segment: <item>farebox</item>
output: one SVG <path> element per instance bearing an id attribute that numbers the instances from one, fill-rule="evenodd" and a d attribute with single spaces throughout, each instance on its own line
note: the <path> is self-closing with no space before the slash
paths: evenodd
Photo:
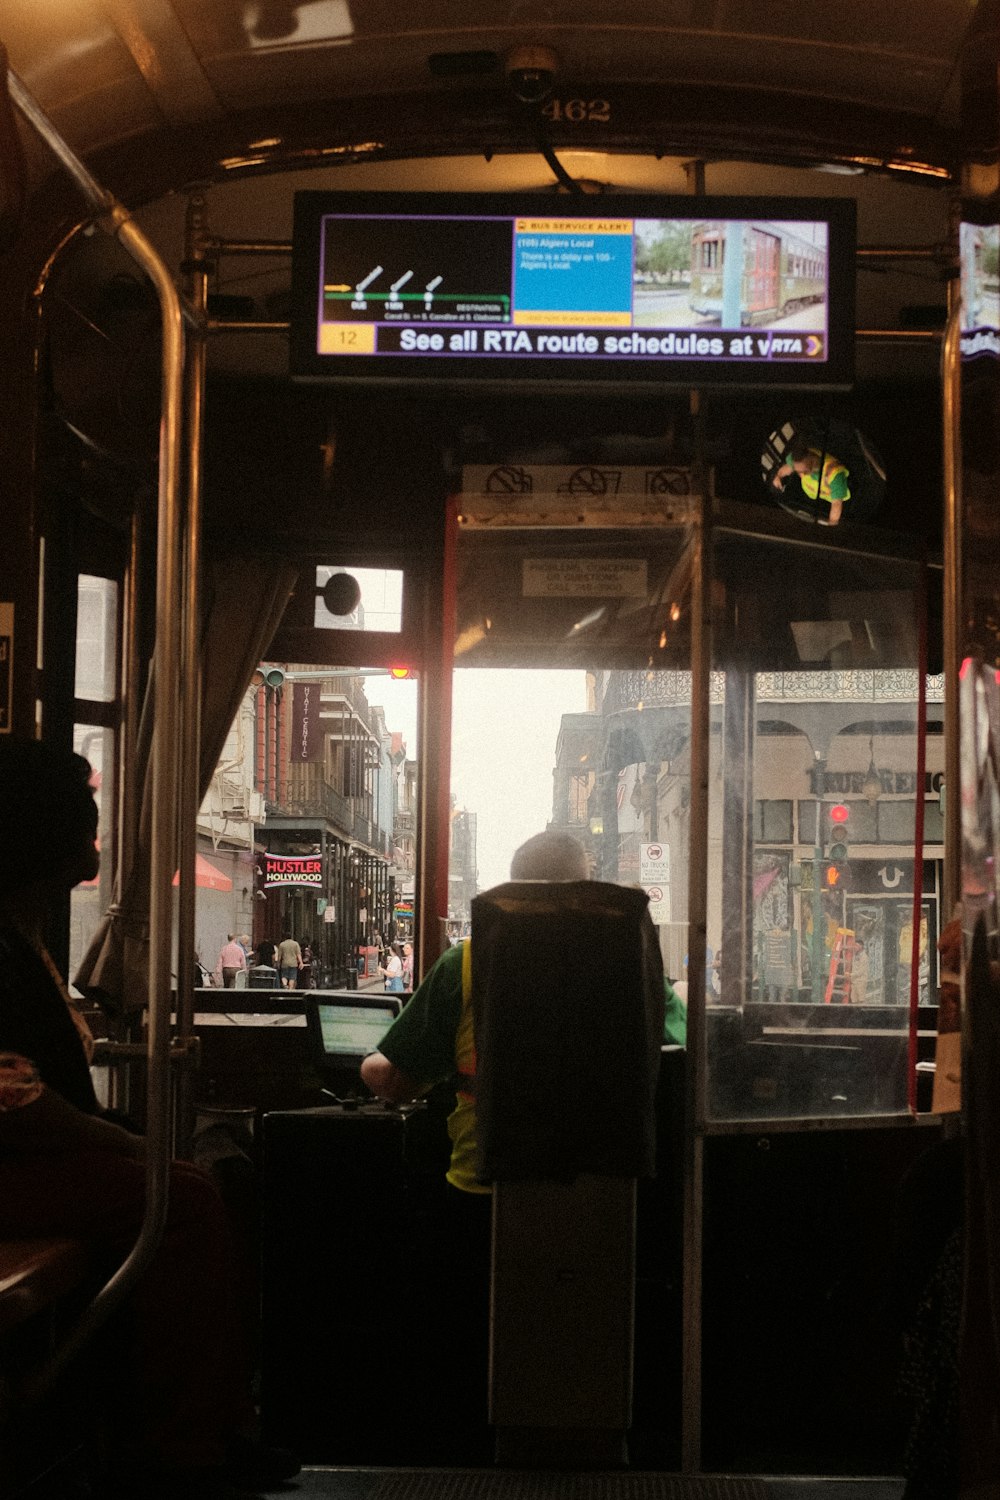
<path id="1" fill-rule="evenodd" d="M 664 998 L 662 959 L 644 892 L 596 882 L 511 882 L 476 897 L 472 904 L 472 999 L 475 1031 L 478 1175 L 493 1186 L 489 1407 L 497 1462 L 516 1465 L 613 1467 L 627 1462 L 626 1435 L 631 1419 L 634 1324 L 636 1181 L 655 1169 L 655 1093 L 662 1045 Z"/>

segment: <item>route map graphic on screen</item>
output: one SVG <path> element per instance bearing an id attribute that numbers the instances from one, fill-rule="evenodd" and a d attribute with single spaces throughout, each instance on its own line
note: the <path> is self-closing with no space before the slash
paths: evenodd
<path id="1" fill-rule="evenodd" d="M 364 375 L 397 375 L 402 364 L 432 365 L 436 374 L 457 363 L 472 376 L 545 365 L 546 372 L 569 366 L 573 373 L 639 366 L 644 376 L 676 378 L 674 367 L 764 369 L 771 380 L 841 383 L 845 380 L 844 321 L 832 317 L 831 227 L 844 228 L 843 214 L 797 214 L 796 200 L 739 201 L 739 208 L 760 207 L 761 215 L 721 213 L 730 200 L 680 201 L 686 212 L 651 213 L 664 199 L 642 204 L 646 214 L 586 211 L 465 211 L 458 201 L 454 212 L 420 203 L 421 211 L 359 211 L 338 196 L 307 193 L 297 199 L 294 273 L 293 374 L 349 374 L 352 361 L 361 361 Z M 853 336 L 853 298 L 846 300 Z"/>

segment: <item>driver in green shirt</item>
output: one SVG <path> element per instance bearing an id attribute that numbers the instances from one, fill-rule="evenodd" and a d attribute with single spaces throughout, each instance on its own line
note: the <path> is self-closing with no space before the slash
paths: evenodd
<path id="1" fill-rule="evenodd" d="M 486 1194 L 491 1189 L 475 1180 L 476 1147 L 474 1082 L 476 1069 L 471 1006 L 471 944 L 468 940 L 448 949 L 439 957 L 398 1018 L 380 1042 L 379 1049 L 363 1060 L 360 1076 L 375 1095 L 391 1102 L 403 1102 L 452 1077 L 456 1083 L 456 1106 L 447 1123 L 453 1148 L 447 1181 L 465 1193 Z M 589 879 L 589 869 L 584 848 L 570 835 L 552 831 L 536 835 L 515 851 L 510 868 L 511 880 L 567 881 Z M 664 1042 L 684 1045 L 686 1040 L 686 1006 L 666 980 Z"/>

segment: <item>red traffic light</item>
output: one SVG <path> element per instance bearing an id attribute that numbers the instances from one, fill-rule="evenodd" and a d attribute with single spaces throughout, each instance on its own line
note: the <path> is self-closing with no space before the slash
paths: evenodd
<path id="1" fill-rule="evenodd" d="M 829 817 L 831 821 L 836 824 L 844 824 L 848 821 L 850 814 L 850 810 L 848 806 L 843 804 L 835 804 L 829 810 Z"/>
<path id="2" fill-rule="evenodd" d="M 409 665 L 394 665 L 389 667 L 389 675 L 394 679 L 401 680 L 410 678 L 412 670 Z"/>

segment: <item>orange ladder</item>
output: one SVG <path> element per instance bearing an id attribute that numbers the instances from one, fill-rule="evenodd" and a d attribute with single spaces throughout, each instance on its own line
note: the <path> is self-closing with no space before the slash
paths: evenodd
<path id="1" fill-rule="evenodd" d="M 850 1004 L 853 962 L 856 944 L 855 935 L 853 929 L 837 928 L 832 951 L 824 1000 L 827 1005 L 835 1000 L 839 1003 Z"/>

